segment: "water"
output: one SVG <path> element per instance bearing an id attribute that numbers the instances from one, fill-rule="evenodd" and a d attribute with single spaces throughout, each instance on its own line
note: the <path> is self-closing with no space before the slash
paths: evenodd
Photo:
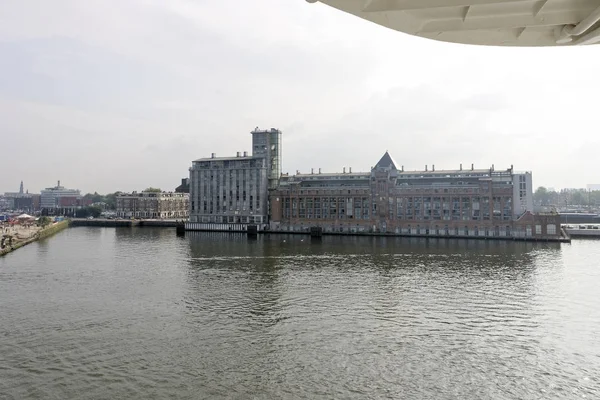
<path id="1" fill-rule="evenodd" d="M 574 241 L 571 245 L 425 239 L 326 237 L 317 242 L 301 236 L 271 236 L 250 240 L 240 235 L 198 233 L 177 237 L 173 229 L 126 229 L 72 228 L 49 239 L 27 246 L 0 259 L 0 399 L 141 399 L 258 398 L 313 399 L 350 398 L 467 399 L 598 399 L 600 390 L 600 240 Z"/>

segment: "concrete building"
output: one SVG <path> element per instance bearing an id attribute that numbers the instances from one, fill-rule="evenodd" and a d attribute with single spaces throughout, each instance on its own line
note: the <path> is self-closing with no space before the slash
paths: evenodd
<path id="1" fill-rule="evenodd" d="M 82 207 L 81 201 L 82 197 L 79 189 L 69 189 L 60 185 L 60 181 L 58 181 L 57 186 L 48 188 L 41 191 L 40 206 L 43 213 L 53 215 L 69 215 L 73 214 L 75 210 Z"/>
<path id="2" fill-rule="evenodd" d="M 170 219 L 187 219 L 189 210 L 189 195 L 186 193 L 162 192 L 134 192 L 132 193 L 121 193 L 116 196 L 116 216 L 124 218 Z"/>
<path id="3" fill-rule="evenodd" d="M 554 216 L 544 216 L 544 223 L 537 223 L 533 211 L 532 181 L 530 172 L 516 173 L 512 167 L 504 170 L 474 168 L 451 170 L 436 170 L 434 165 L 421 171 L 405 171 L 387 152 L 370 172 L 346 172 L 331 174 L 315 173 L 281 177 L 279 188 L 271 193 L 271 207 L 270 229 L 277 231 L 309 231 L 311 227 L 320 227 L 326 232 L 354 233 L 365 232 L 417 235 L 476 237 L 521 237 L 526 238 L 553 236 L 560 234 L 560 225 L 558 221 L 550 222 Z"/>
<path id="4" fill-rule="evenodd" d="M 252 156 L 245 152 L 238 152 L 234 157 L 218 157 L 213 152 L 210 158 L 203 158 L 193 161 L 190 171 L 190 219 L 185 229 L 192 230 L 227 230 L 242 231 L 247 229 L 248 225 L 257 225 L 260 231 L 268 223 L 269 207 L 269 191 L 277 188 L 281 172 L 281 131 L 276 129 L 262 130 L 256 128 L 252 133 Z"/>

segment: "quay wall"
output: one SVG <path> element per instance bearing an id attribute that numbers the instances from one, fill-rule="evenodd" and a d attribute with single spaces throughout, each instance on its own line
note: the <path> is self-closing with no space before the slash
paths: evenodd
<path id="1" fill-rule="evenodd" d="M 321 230 L 318 236 L 323 236 L 327 235 L 334 236 L 373 236 L 396 237 L 444 238 L 450 239 L 491 240 L 518 241 L 543 242 L 564 242 L 569 243 L 572 239 L 565 233 L 559 236 L 555 235 L 534 236 L 530 237 L 522 236 L 512 236 L 476 235 L 478 236 L 468 235 L 438 234 L 431 233 L 427 234 L 384 232 L 354 232 L 350 231 L 344 232 L 336 232 Z M 185 225 L 185 231 L 225 232 L 240 233 L 247 233 L 247 226 L 240 224 L 223 224 L 191 223 L 187 222 Z M 307 235 L 311 235 L 310 227 L 306 230 L 291 231 L 281 230 L 259 229 L 257 233 L 270 234 L 282 234 L 286 235 L 290 234 Z"/>
<path id="2" fill-rule="evenodd" d="M 120 220 L 98 219 L 94 219 L 90 220 L 86 219 L 71 219 L 71 226 L 75 227 L 84 226 L 107 227 L 131 227 L 138 224 L 139 221 L 133 220 Z"/>
<path id="3" fill-rule="evenodd" d="M 176 227 L 184 224 L 181 220 L 141 220 L 97 219 L 71 219 L 71 226 L 106 227 L 137 227 L 135 226 L 144 227 L 144 226 L 151 227 Z"/>

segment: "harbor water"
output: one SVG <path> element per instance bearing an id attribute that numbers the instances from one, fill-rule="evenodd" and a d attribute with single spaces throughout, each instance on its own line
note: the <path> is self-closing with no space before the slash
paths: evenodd
<path id="1" fill-rule="evenodd" d="M 241 234 L 189 232 L 179 237 L 172 228 L 110 228 L 82 227 L 69 229 L 0 258 L 0 399 L 330 399 L 334 398 L 449 399 L 600 399 L 600 240 L 575 240 L 570 244 L 385 237 L 326 237 L 316 240 L 306 236 L 264 235 L 251 239 Z"/>

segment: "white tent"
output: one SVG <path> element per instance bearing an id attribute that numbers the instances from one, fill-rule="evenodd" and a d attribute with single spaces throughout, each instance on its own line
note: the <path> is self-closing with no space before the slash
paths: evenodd
<path id="1" fill-rule="evenodd" d="M 25 214 L 22 214 L 16 217 L 16 219 L 20 220 L 29 219 L 34 219 L 36 218 L 32 216 L 24 213 Z"/>

